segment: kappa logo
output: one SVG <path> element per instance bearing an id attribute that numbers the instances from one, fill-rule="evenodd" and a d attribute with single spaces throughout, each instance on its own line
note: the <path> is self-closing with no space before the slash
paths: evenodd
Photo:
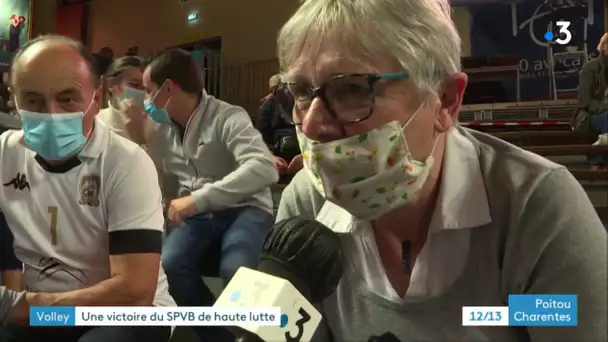
<path id="1" fill-rule="evenodd" d="M 3 186 L 8 187 L 12 186 L 14 189 L 22 191 L 26 189 L 31 190 L 29 182 L 27 181 L 25 173 L 17 173 L 17 174 L 13 179 L 6 183 L 3 183 Z"/>

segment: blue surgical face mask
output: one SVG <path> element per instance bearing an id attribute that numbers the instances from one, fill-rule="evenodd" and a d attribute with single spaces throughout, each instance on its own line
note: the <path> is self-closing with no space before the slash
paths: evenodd
<path id="1" fill-rule="evenodd" d="M 63 160 L 75 155 L 81 150 L 87 140 L 83 133 L 83 120 L 84 114 L 92 107 L 93 100 L 85 112 L 63 113 L 42 113 L 23 110 L 18 110 L 23 124 L 24 140 L 28 147 L 34 151 L 44 159 L 49 160 Z"/>
<path id="2" fill-rule="evenodd" d="M 166 108 L 171 100 L 171 96 L 165 105 L 161 108 L 156 107 L 154 101 L 160 90 L 160 88 L 151 99 L 144 99 L 144 110 L 153 121 L 158 123 L 165 124 L 170 124 L 171 120 L 166 109 Z"/>
<path id="3" fill-rule="evenodd" d="M 124 86 L 123 100 L 133 99 L 139 107 L 144 107 L 145 93 L 143 90 L 141 90 L 126 86 L 125 88 Z"/>

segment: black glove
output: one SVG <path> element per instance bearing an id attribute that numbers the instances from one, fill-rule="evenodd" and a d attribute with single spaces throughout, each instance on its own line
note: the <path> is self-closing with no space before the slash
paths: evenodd
<path id="1" fill-rule="evenodd" d="M 300 292 L 304 296 L 313 303 L 319 303 L 333 292 L 342 276 L 344 259 L 339 236 L 324 225 L 317 221 L 297 216 L 280 222 L 276 223 L 266 238 L 258 267 L 260 271 L 289 280 Z"/>
<path id="2" fill-rule="evenodd" d="M 401 342 L 395 335 L 390 332 L 387 332 L 379 336 L 371 336 L 368 340 L 367 342 Z"/>

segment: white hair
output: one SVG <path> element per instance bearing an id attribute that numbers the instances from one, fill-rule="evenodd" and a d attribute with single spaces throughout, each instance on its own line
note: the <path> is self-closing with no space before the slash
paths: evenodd
<path id="1" fill-rule="evenodd" d="M 358 62 L 366 63 L 373 67 L 381 60 L 398 63 L 399 67 L 408 72 L 412 81 L 420 90 L 435 92 L 446 75 L 460 71 L 461 44 L 460 39 L 450 15 L 451 11 L 447 0 L 304 0 L 296 12 L 280 30 L 277 45 L 279 62 L 282 70 L 289 69 L 296 60 L 304 55 L 313 59 L 323 47 L 330 46 L 342 54 L 350 56 Z"/>

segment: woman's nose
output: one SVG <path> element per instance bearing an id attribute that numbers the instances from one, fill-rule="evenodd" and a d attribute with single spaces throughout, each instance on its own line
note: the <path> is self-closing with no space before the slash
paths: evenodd
<path id="1" fill-rule="evenodd" d="M 320 142 L 326 142 L 336 140 L 342 138 L 343 134 L 343 130 L 340 124 L 331 114 L 321 99 L 317 97 L 313 100 L 302 121 L 301 128 L 301 132 L 310 139 Z"/>

